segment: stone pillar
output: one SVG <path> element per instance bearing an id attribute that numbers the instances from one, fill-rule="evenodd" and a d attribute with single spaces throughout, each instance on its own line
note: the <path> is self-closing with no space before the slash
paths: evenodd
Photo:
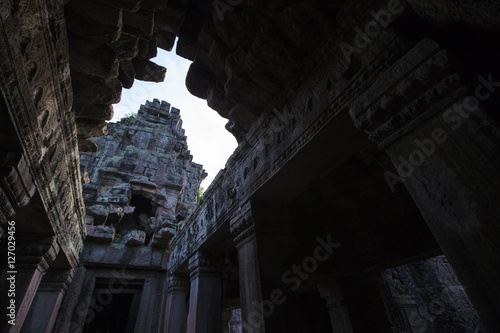
<path id="1" fill-rule="evenodd" d="M 392 190 L 397 190 L 397 182 L 402 181 L 413 198 L 437 241 L 449 260 L 486 327 L 493 332 L 500 328 L 500 243 L 500 231 L 498 227 L 500 187 L 500 130 L 481 109 L 494 100 L 493 94 L 498 94 L 500 77 L 495 77 L 491 74 L 476 73 L 474 82 L 465 83 L 463 78 L 455 72 L 450 64 L 448 52 L 431 40 L 423 40 L 384 73 L 351 107 L 350 113 L 357 127 L 369 133 L 371 139 L 387 152 L 399 175 L 386 171 L 386 179 Z"/>
<path id="2" fill-rule="evenodd" d="M 282 276 L 290 267 L 290 250 L 287 237 L 271 231 L 259 232 L 256 224 L 256 220 L 249 202 L 240 209 L 238 216 L 234 217 L 231 222 L 231 229 L 238 252 L 238 262 L 240 285 L 241 321 L 243 333 L 280 332 L 298 332 L 300 326 L 294 323 L 294 314 L 298 318 L 301 314 L 294 311 L 294 296 L 289 287 L 284 285 Z"/>
<path id="3" fill-rule="evenodd" d="M 187 324 L 187 300 L 189 289 L 189 281 L 188 277 L 182 274 L 173 274 L 168 277 L 168 291 L 166 305 L 166 314 L 164 327 L 168 333 L 185 333 Z"/>
<path id="4" fill-rule="evenodd" d="M 3 291 L 1 297 L 1 305 L 4 310 L 10 301 L 7 297 L 7 291 L 9 288 L 7 278 L 11 276 L 15 278 L 15 300 L 16 310 L 15 327 L 5 322 L 6 315 L 2 316 L 2 323 L 1 332 L 15 333 L 20 332 L 40 283 L 42 278 L 49 266 L 49 263 L 53 261 L 59 251 L 59 247 L 54 237 L 48 237 L 40 239 L 29 237 L 24 238 L 23 234 L 17 234 L 16 241 L 16 256 L 15 273 L 10 273 L 13 269 L 6 269 L 2 272 L 1 281 L 2 285 L 0 289 Z"/>
<path id="5" fill-rule="evenodd" d="M 73 273 L 73 269 L 58 269 L 50 268 L 42 279 L 29 311 L 28 315 L 23 325 L 21 332 L 40 332 L 51 333 L 54 325 L 64 296 L 72 279 Z"/>
<path id="6" fill-rule="evenodd" d="M 198 251 L 189 259 L 189 267 L 191 284 L 190 289 L 190 298 L 187 331 L 189 333 L 215 333 L 221 331 L 222 319 L 222 283 L 219 265 L 215 257 L 203 252 Z"/>
<path id="7" fill-rule="evenodd" d="M 71 328 L 72 318 L 73 312 L 79 304 L 79 299 L 83 284 L 85 279 L 86 269 L 82 267 L 75 268 L 71 283 L 66 293 L 59 311 L 57 317 L 53 330 L 56 333 L 69 333 Z"/>
<path id="8" fill-rule="evenodd" d="M 322 299 L 325 299 L 332 327 L 334 333 L 354 333 L 351 321 L 341 288 L 337 281 L 326 281 L 324 282 L 318 283 L 318 290 Z"/>

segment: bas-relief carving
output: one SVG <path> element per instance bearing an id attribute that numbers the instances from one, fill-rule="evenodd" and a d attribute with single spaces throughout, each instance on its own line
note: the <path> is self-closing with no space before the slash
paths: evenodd
<path id="1" fill-rule="evenodd" d="M 66 35 L 64 31 L 63 10 L 61 3 L 53 1 L 43 1 L 29 2 L 15 10 L 11 2 L 2 2 L 2 23 L 0 29 L 3 44 L 2 89 L 11 120 L 18 131 L 20 141 L 26 152 L 25 158 L 27 166 L 20 178 L 27 180 L 32 177 L 49 216 L 53 230 L 68 260 L 72 265 L 76 264 L 78 253 L 81 249 L 84 235 L 83 207 L 78 162 L 76 151 L 76 134 L 74 116 L 69 112 L 71 105 L 71 90 L 69 78 Z M 28 185 L 28 193 L 32 191 Z M 40 15 L 40 8 L 44 9 Z"/>

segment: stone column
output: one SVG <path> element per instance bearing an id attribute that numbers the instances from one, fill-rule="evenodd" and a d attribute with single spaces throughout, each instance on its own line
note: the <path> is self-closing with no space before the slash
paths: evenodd
<path id="1" fill-rule="evenodd" d="M 198 251 L 189 259 L 189 267 L 191 284 L 190 289 L 190 298 L 187 331 L 189 333 L 215 333 L 221 331 L 222 319 L 222 283 L 219 265 L 215 257 L 205 252 Z"/>
<path id="2" fill-rule="evenodd" d="M 168 277 L 168 291 L 166 305 L 166 314 L 164 327 L 168 333 L 185 333 L 187 324 L 187 300 L 189 289 L 189 278 L 183 274 L 173 274 Z"/>
<path id="3" fill-rule="evenodd" d="M 50 268 L 42 279 L 29 311 L 28 315 L 23 325 L 21 332 L 40 332 L 51 333 L 54 325 L 64 296 L 72 279 L 73 273 L 73 269 L 58 269 Z"/>
<path id="4" fill-rule="evenodd" d="M 280 332 L 298 332 L 300 326 L 294 323 L 294 316 L 299 317 L 299 313 L 294 312 L 294 296 L 289 287 L 284 285 L 282 276 L 290 267 L 289 260 L 290 250 L 287 237 L 269 230 L 265 232 L 259 232 L 256 223 L 255 215 L 249 202 L 241 208 L 239 214 L 231 220 L 231 229 L 238 252 L 238 262 L 240 286 L 241 320 L 243 332 L 247 333 Z"/>
<path id="5" fill-rule="evenodd" d="M 500 130 L 481 109 L 494 101 L 493 95 L 498 94 L 500 77 L 495 77 L 491 74 L 477 73 L 473 82 L 466 83 L 450 64 L 448 52 L 431 40 L 423 40 L 384 73 L 351 107 L 350 113 L 357 127 L 369 133 L 371 139 L 387 152 L 399 174 L 386 172 L 386 179 L 392 190 L 398 190 L 398 182 L 402 181 L 413 198 L 437 241 L 449 260 L 485 325 L 493 332 L 500 328 L 500 257 L 500 231 L 498 227 L 500 188 Z"/>
<path id="6" fill-rule="evenodd" d="M 332 327 L 334 333 L 353 333 L 353 330 L 351 321 L 341 288 L 338 282 L 332 280 L 318 283 L 318 290 L 322 299 L 325 299 Z"/>
<path id="7" fill-rule="evenodd" d="M 16 333 L 20 332 L 40 283 L 42 278 L 49 266 L 49 263 L 53 261 L 59 251 L 59 247 L 54 237 L 39 238 L 27 237 L 25 239 L 23 234 L 17 234 L 16 241 L 16 256 L 15 273 L 10 273 L 12 269 L 7 269 L 2 272 L 1 281 L 2 285 L 0 289 L 3 291 L 1 297 L 2 309 L 5 309 L 7 305 L 10 301 L 7 297 L 7 291 L 9 288 L 7 277 L 15 277 L 15 301 L 16 311 L 15 326 L 12 326 L 4 321 L 6 316 L 2 320 L 2 332 Z"/>
<path id="8" fill-rule="evenodd" d="M 85 278 L 86 270 L 83 266 L 75 268 L 71 283 L 68 289 L 62 302 L 62 304 L 53 328 L 54 333 L 69 333 L 71 328 L 73 311 L 79 304 L 79 299 L 82 289 Z"/>

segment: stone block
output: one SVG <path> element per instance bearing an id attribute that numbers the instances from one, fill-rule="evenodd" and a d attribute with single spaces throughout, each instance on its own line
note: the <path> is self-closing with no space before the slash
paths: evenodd
<path id="1" fill-rule="evenodd" d="M 65 7 L 66 24 L 69 32 L 75 35 L 106 43 L 111 43 L 117 40 L 121 34 L 122 20 L 122 10 L 89 0 L 71 0 Z"/>
<path id="2" fill-rule="evenodd" d="M 194 61 L 196 56 L 197 46 L 197 45 L 196 41 L 185 37 L 178 39 L 176 50 L 176 54 L 182 57 L 191 61 Z"/>
<path id="3" fill-rule="evenodd" d="M 162 49 L 167 51 L 171 51 L 172 50 L 175 43 L 176 38 L 175 34 L 169 31 L 163 30 L 159 30 L 156 36 L 156 43 L 158 47 Z"/>
<path id="4" fill-rule="evenodd" d="M 138 53 L 136 57 L 136 58 L 142 60 L 148 60 L 157 56 L 156 36 L 153 36 L 151 39 L 147 40 L 143 39 L 139 39 L 138 46 Z"/>
<path id="5" fill-rule="evenodd" d="M 98 119 L 103 120 L 108 120 L 108 121 L 112 119 L 114 114 L 113 107 L 112 105 L 105 105 L 91 104 L 86 103 L 82 104 L 77 104 L 73 105 L 73 109 L 77 117 L 88 118 Z"/>
<path id="6" fill-rule="evenodd" d="M 165 30 L 170 32 L 174 34 L 178 34 L 184 22 L 186 14 L 186 7 L 182 8 L 175 8 L 171 7 L 170 2 L 167 7 L 163 10 L 155 11 L 155 25 L 161 30 Z"/>
<path id="7" fill-rule="evenodd" d="M 106 222 L 109 225 L 115 226 L 119 224 L 121 221 L 124 215 L 123 208 L 119 206 L 115 205 L 110 205 L 109 207 L 108 218 Z"/>
<path id="8" fill-rule="evenodd" d="M 195 96 L 203 99 L 207 99 L 208 90 L 215 86 L 215 77 L 208 70 L 201 67 L 194 63 L 192 63 L 187 74 L 186 79 L 186 86 L 189 92 Z"/>
<path id="9" fill-rule="evenodd" d="M 104 78 L 112 78 L 118 76 L 118 59 L 115 52 L 106 43 L 93 41 L 80 37 L 72 36 L 69 39 L 70 68 L 72 72 L 77 72 L 88 75 L 96 76 Z"/>
<path id="10" fill-rule="evenodd" d="M 89 138 L 103 136 L 107 134 L 107 126 L 106 121 L 88 118 L 77 118 L 76 122 L 77 126 L 77 139 L 87 139 Z"/>
<path id="11" fill-rule="evenodd" d="M 131 60 L 120 60 L 120 63 L 118 79 L 119 79 L 123 86 L 123 88 L 130 89 L 133 85 L 135 78 L 136 72 L 135 74 L 135 69 Z"/>
<path id="12" fill-rule="evenodd" d="M 136 79 L 144 81 L 153 82 L 163 82 L 165 78 L 166 72 L 166 68 L 156 64 L 148 60 L 144 60 L 134 59 L 133 63 L 136 74 Z"/>
<path id="13" fill-rule="evenodd" d="M 87 209 L 87 215 L 93 216 L 94 218 L 94 225 L 102 225 L 106 223 L 108 216 L 108 214 L 109 208 L 103 205 L 92 205 L 94 206 L 89 206 L 85 209 Z"/>
<path id="14" fill-rule="evenodd" d="M 129 35 L 139 37 L 148 40 L 152 38 L 153 34 L 154 12 L 141 9 L 135 13 L 124 12 L 123 17 L 123 32 Z"/>
<path id="15" fill-rule="evenodd" d="M 106 243 L 112 243 L 114 239 L 115 235 L 115 228 L 102 225 L 98 225 L 100 226 L 87 226 L 90 227 L 95 227 L 94 232 L 91 234 L 87 234 L 87 239 L 95 242 Z M 92 228 L 88 228 L 88 230 L 90 229 L 94 229 Z"/>
<path id="16" fill-rule="evenodd" d="M 94 225 L 94 219 L 96 218 L 92 217 L 94 216 L 86 215 L 86 224 L 89 225 Z"/>
<path id="17" fill-rule="evenodd" d="M 90 183 L 90 181 L 87 168 L 83 165 L 80 164 L 80 172 L 81 176 L 82 184 L 86 184 Z"/>
<path id="18" fill-rule="evenodd" d="M 102 104 L 106 105 L 115 104 L 120 102 L 122 86 L 119 80 L 116 78 L 106 80 L 102 78 L 86 75 L 76 72 L 72 73 L 72 83 L 74 95 L 74 104 Z"/>
<path id="19" fill-rule="evenodd" d="M 146 233 L 144 231 L 140 230 L 131 230 L 124 236 L 122 238 L 119 242 L 124 243 L 128 245 L 144 245 L 146 237 Z"/>
<path id="20" fill-rule="evenodd" d="M 161 229 L 153 235 L 153 236 L 151 240 L 150 245 L 152 248 L 161 249 L 166 249 L 170 240 L 175 235 L 176 229 L 171 227 L 167 227 Z"/>
<path id="21" fill-rule="evenodd" d="M 136 57 L 138 53 L 138 44 L 139 38 L 135 36 L 132 36 L 122 33 L 118 40 L 110 44 L 110 46 L 115 52 L 117 56 L 120 60 L 130 60 Z"/>
<path id="22" fill-rule="evenodd" d="M 82 139 L 78 140 L 78 148 L 80 153 L 85 152 L 90 153 L 94 153 L 98 151 L 99 150 L 97 145 L 93 142 L 89 140 L 80 140 Z"/>

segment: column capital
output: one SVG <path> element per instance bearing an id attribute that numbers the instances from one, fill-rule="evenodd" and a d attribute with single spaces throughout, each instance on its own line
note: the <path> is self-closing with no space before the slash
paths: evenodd
<path id="1" fill-rule="evenodd" d="M 352 325 L 343 294 L 339 282 L 335 280 L 321 281 L 317 284 L 318 290 L 322 299 L 325 300 L 326 305 L 334 332 L 345 333 L 352 333 L 353 331 Z"/>
<path id="2" fill-rule="evenodd" d="M 237 210 L 230 223 L 230 231 L 234 238 L 234 241 L 237 249 L 247 242 L 255 237 L 255 223 L 254 219 L 252 215 L 252 207 L 250 201 L 248 201 Z"/>
<path id="3" fill-rule="evenodd" d="M 197 251 L 189 260 L 188 268 L 190 273 L 190 279 L 193 280 L 201 276 L 216 276 L 220 275 L 220 270 L 217 259 L 211 254 L 201 251 Z"/>
<path id="4" fill-rule="evenodd" d="M 369 139 L 378 144 L 380 148 L 385 148 L 397 139 L 428 119 L 436 113 L 441 111 L 460 98 L 465 96 L 466 88 L 461 76 L 453 70 L 448 51 L 432 40 L 424 39 L 418 43 L 405 55 L 384 72 L 351 106 L 349 113 L 354 122 L 355 126 L 369 134 Z"/>
<path id="5" fill-rule="evenodd" d="M 190 282 L 188 276 L 185 274 L 171 274 L 168 278 L 168 294 L 179 293 L 187 293 L 189 289 Z"/>
<path id="6" fill-rule="evenodd" d="M 43 277 L 38 289 L 40 290 L 47 291 L 53 290 L 56 291 L 60 291 L 64 294 L 68 289 L 72 281 L 74 272 L 74 268 L 50 268 Z"/>
<path id="7" fill-rule="evenodd" d="M 35 268 L 43 274 L 47 271 L 51 262 L 54 261 L 60 249 L 59 245 L 54 236 L 50 237 L 44 237 L 33 240 L 24 240 L 20 242 L 16 250 L 17 254 L 16 258 L 17 260 L 16 267 L 28 269 Z"/>

